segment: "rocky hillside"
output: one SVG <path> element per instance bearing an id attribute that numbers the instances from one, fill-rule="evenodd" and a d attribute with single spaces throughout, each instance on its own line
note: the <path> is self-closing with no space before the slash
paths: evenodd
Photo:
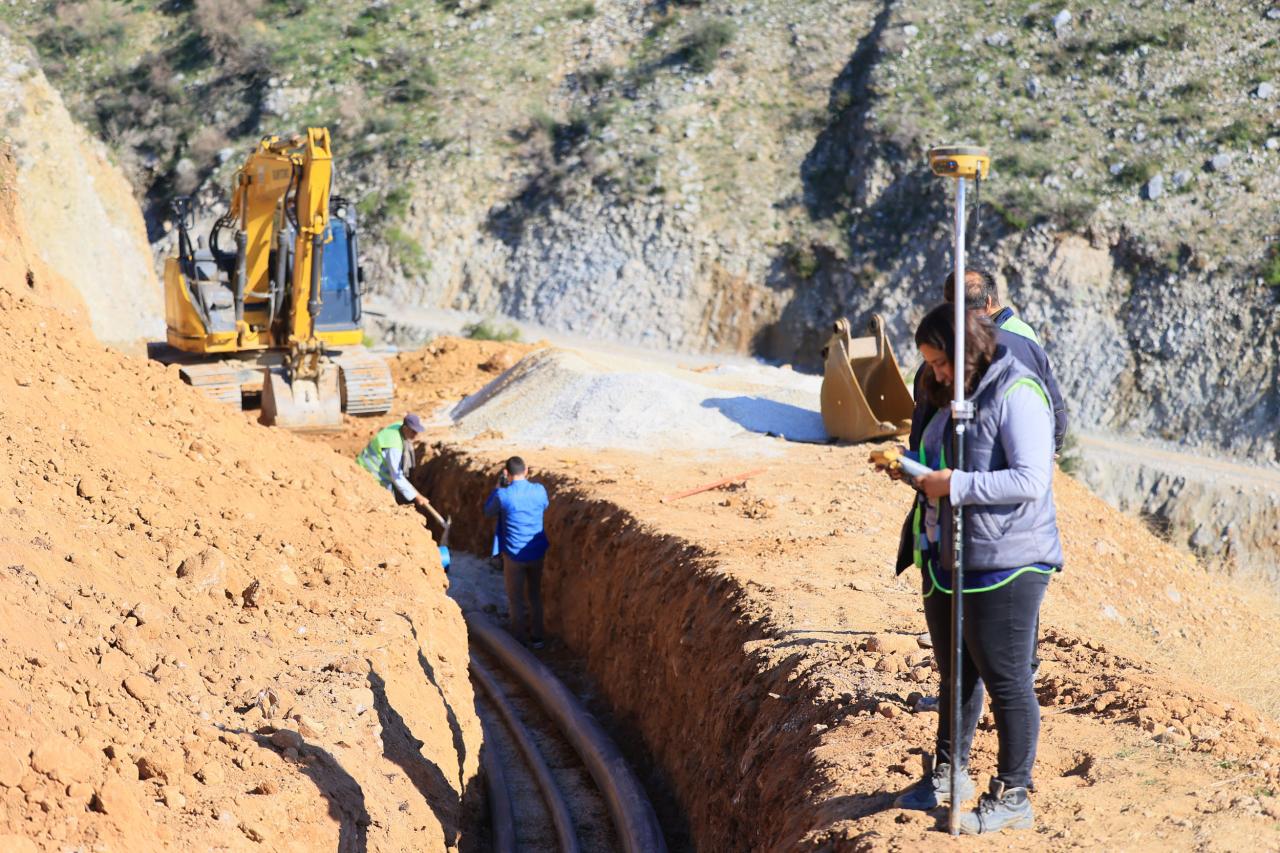
<path id="1" fill-rule="evenodd" d="M 209 217 L 218 211 L 236 163 L 258 135 L 323 122 L 334 128 L 342 167 L 338 192 L 357 198 L 365 217 L 372 288 L 395 302 L 504 313 L 572 331 L 675 348 L 744 350 L 812 366 L 831 317 L 885 312 L 900 343 L 937 289 L 948 262 L 947 188 L 924 170 L 923 151 L 935 143 L 970 139 L 993 147 L 996 169 L 983 195 L 974 259 L 994 269 L 1010 298 L 1043 333 L 1080 429 L 1167 440 L 1190 450 L 1280 462 L 1279 260 L 1276 221 L 1280 10 L 1249 3 L 1095 2 L 1085 6 L 990 0 L 976 16 L 940 0 L 875 3 L 697 0 L 457 0 L 108 2 L 43 0 L 0 7 L 0 15 L 30 39 L 75 112 L 108 141 L 144 201 L 151 239 L 165 248 L 167 200 L 175 193 L 196 193 Z"/>
<path id="2" fill-rule="evenodd" d="M 0 36 L 0 111 L 4 116 L 4 141 L 15 167 L 9 174 L 12 185 L 3 188 L 22 197 L 21 210 L 13 210 L 30 242 L 31 259 L 44 269 L 31 271 L 32 281 L 69 283 L 71 287 L 59 295 L 56 306 L 64 312 L 87 317 L 98 340 L 136 349 L 142 340 L 163 335 L 162 298 L 142 220 L 130 184 L 113 162 L 104 145 L 72 120 L 57 91 L 47 81 L 35 56 L 25 47 Z"/>

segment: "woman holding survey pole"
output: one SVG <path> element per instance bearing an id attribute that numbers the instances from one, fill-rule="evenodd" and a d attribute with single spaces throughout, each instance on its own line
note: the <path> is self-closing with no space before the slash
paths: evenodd
<path id="1" fill-rule="evenodd" d="M 935 761 L 927 763 L 924 777 L 898 798 L 898 807 L 928 810 L 951 801 L 950 764 L 955 759 L 960 769 L 957 803 L 971 797 L 975 790 L 967 770 L 974 731 L 982 712 L 984 689 L 989 692 L 999 738 L 998 771 L 976 808 L 961 817 L 960 831 L 973 834 L 1033 826 L 1033 812 L 1027 795 L 1039 732 L 1039 713 L 1031 665 L 1039 609 L 1052 574 L 1060 571 L 1063 563 L 1053 499 L 1053 413 L 1046 394 L 1031 372 L 996 345 L 995 330 L 988 319 L 974 312 L 966 313 L 965 389 L 976 410 L 968 430 L 966 471 L 952 471 L 946 460 L 955 453 L 948 404 L 953 395 L 955 319 L 952 305 L 942 305 L 928 312 L 914 336 L 925 363 L 922 392 L 937 410 L 908 458 L 931 469 L 913 478 L 891 468 L 891 477 L 908 480 L 918 491 L 910 532 L 914 562 L 921 568 L 925 614 L 941 676 L 940 709 L 950 707 L 952 646 L 951 613 L 952 505 L 966 506 L 963 643 L 960 689 L 962 728 L 954 739 L 949 714 L 940 712 Z"/>

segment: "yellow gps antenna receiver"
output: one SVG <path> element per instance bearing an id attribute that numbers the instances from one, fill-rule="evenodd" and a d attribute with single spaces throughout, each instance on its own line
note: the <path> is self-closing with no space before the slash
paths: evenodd
<path id="1" fill-rule="evenodd" d="M 929 164 L 933 174 L 940 177 L 963 178 L 986 180 L 990 166 L 990 155 L 988 149 L 975 146 L 943 146 L 933 148 L 928 151 Z"/>
<path id="2" fill-rule="evenodd" d="M 929 149 L 928 156 L 931 172 L 940 177 L 954 179 L 956 186 L 953 233 L 954 318 L 953 399 L 951 410 L 955 443 L 954 470 L 965 471 L 967 450 L 967 425 L 974 415 L 973 403 L 965 399 L 965 330 L 968 311 L 965 296 L 965 270 L 966 184 L 973 180 L 976 190 L 987 176 L 991 164 L 988 149 L 974 146 L 945 146 Z M 964 561 L 964 508 L 953 504 L 952 569 L 952 647 L 950 707 L 939 712 L 950 714 L 951 726 L 950 782 L 952 791 L 958 791 L 961 770 L 958 746 L 965 740 L 962 732 L 961 673 L 963 669 Z M 960 797 L 951 797 L 947 826 L 951 835 L 959 835 L 961 808 Z"/>

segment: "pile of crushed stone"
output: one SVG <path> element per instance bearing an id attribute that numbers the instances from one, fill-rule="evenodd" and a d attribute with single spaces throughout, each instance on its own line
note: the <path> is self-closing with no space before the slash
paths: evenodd
<path id="1" fill-rule="evenodd" d="M 532 352 L 492 382 L 454 407 L 450 413 L 459 432 L 469 436 L 500 434 L 506 440 L 537 445 L 656 450 L 667 448 L 722 448 L 728 443 L 779 437 L 793 441 L 826 442 L 819 406 L 820 378 L 757 364 L 722 365 L 698 371 L 654 364 L 626 356 L 550 348 Z"/>

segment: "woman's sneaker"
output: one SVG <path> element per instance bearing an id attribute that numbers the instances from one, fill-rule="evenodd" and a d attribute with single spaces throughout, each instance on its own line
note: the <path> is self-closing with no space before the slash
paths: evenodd
<path id="1" fill-rule="evenodd" d="M 960 816 L 960 832 L 967 834 L 981 834 L 997 832 L 1007 829 L 1030 829 L 1033 825 L 1033 811 L 1029 801 L 1027 789 L 1023 787 L 1007 788 L 998 779 L 991 779 L 989 791 L 981 796 L 977 808 Z"/>
<path id="2" fill-rule="evenodd" d="M 895 799 L 894 806 L 903 809 L 927 811 L 951 802 L 951 769 L 948 763 L 934 764 L 932 755 L 923 756 L 924 774 L 922 778 Z M 972 797 L 975 792 L 975 787 L 967 772 L 961 771 L 958 789 L 958 802 L 962 802 Z"/>

